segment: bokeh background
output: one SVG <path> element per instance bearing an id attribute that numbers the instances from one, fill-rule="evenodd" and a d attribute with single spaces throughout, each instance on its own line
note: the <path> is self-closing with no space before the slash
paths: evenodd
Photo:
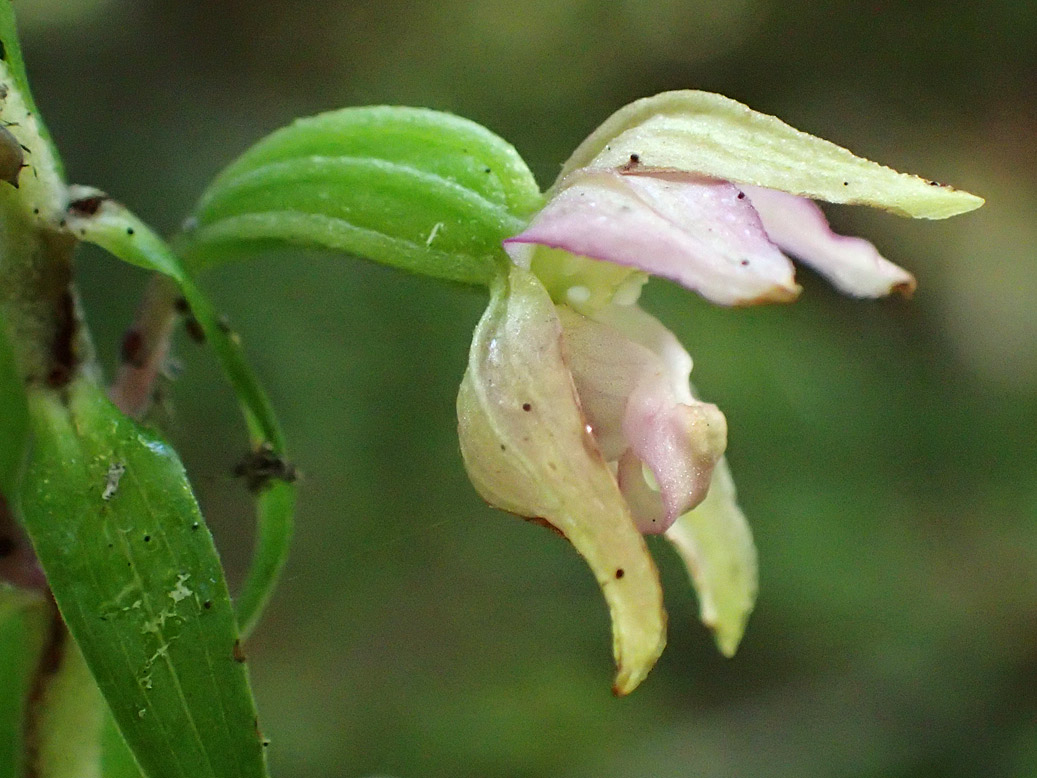
<path id="1" fill-rule="evenodd" d="M 23 0 L 17 3 L 34 90 L 74 181 L 101 186 L 163 230 L 174 231 L 211 175 L 254 140 L 298 116 L 351 104 L 400 103 L 447 109 L 479 121 L 515 143 L 545 187 L 573 147 L 614 109 L 639 96 L 677 87 L 716 90 L 887 164 L 978 192 L 989 200 L 981 211 L 947 222 L 912 222 L 881 213 L 830 208 L 836 227 L 865 235 L 920 279 L 914 301 L 852 302 L 801 270 L 805 293 L 795 306 L 723 311 L 659 280 L 649 286 L 644 304 L 675 330 L 696 358 L 696 384 L 730 419 L 730 458 L 759 549 L 762 591 L 742 648 L 734 660 L 721 659 L 697 619 L 697 603 L 675 554 L 654 542 L 670 613 L 670 647 L 644 686 L 628 699 L 614 700 L 606 608 L 583 561 L 555 535 L 485 507 L 465 480 L 455 435 L 454 397 L 485 294 L 411 277 L 349 258 L 294 251 L 216 270 L 204 282 L 239 329 L 283 419 L 303 481 L 294 554 L 268 617 L 248 648 L 275 776 L 667 778 L 697 776 L 1037 776 L 1037 91 L 1037 10 L 1031 0 L 948 3 L 881 0 L 441 0 Z M 233 401 L 204 350 L 184 341 L 168 430 L 184 456 L 233 578 L 238 581 L 252 541 L 250 498 L 229 473 L 246 441 Z M 109 366 L 145 278 L 96 252 L 83 251 L 78 272 L 97 339 Z"/>

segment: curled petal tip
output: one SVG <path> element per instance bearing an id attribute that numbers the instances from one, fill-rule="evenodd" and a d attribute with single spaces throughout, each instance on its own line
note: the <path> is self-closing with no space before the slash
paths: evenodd
<path id="1" fill-rule="evenodd" d="M 796 301 L 802 292 L 802 288 L 798 283 L 793 283 L 789 285 L 776 285 L 762 294 L 757 296 L 736 301 L 734 307 L 749 307 L 766 304 L 781 303 L 790 303 Z"/>
<path id="2" fill-rule="evenodd" d="M 913 275 L 909 279 L 895 284 L 890 288 L 890 294 L 894 293 L 908 300 L 912 299 L 917 289 L 917 282 Z"/>

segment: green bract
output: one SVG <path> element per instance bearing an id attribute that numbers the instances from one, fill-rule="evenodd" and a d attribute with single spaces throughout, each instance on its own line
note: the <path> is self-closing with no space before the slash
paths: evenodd
<path id="1" fill-rule="evenodd" d="M 284 243 L 342 251 L 413 272 L 463 283 L 489 283 L 500 260 L 502 240 L 520 230 L 542 199 L 530 171 L 512 146 L 476 123 L 448 114 L 424 109 L 396 107 L 364 107 L 339 110 L 296 121 L 259 142 L 221 173 L 201 198 L 178 249 L 191 265 L 206 265 L 242 252 Z"/>

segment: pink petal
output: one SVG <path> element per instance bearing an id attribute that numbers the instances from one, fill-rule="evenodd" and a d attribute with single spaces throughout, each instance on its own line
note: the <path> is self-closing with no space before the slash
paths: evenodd
<path id="1" fill-rule="evenodd" d="M 622 174 L 614 171 L 580 170 L 570 175 L 562 189 L 553 197 L 523 233 L 504 242 L 506 250 L 519 256 L 516 244 L 534 243 L 635 268 L 676 281 L 720 305 L 738 305 L 791 300 L 798 294 L 792 265 L 769 239 L 754 209 L 733 184 L 690 174 L 657 172 L 651 175 Z"/>
<path id="2" fill-rule="evenodd" d="M 676 345 L 683 359 L 675 359 L 676 375 L 662 355 L 627 337 L 621 329 L 590 319 L 560 305 L 558 312 L 565 336 L 565 355 L 582 407 L 604 457 L 619 462 L 618 480 L 640 531 L 647 533 L 664 532 L 678 516 L 703 500 L 709 487 L 713 467 L 726 447 L 726 421 L 716 406 L 692 399 L 687 381 L 691 363 L 685 351 Z M 628 308 L 614 315 L 616 324 L 633 321 L 647 331 L 646 319 L 668 335 L 672 345 L 677 342 L 659 323 L 638 309 Z M 645 480 L 642 464 L 649 467 L 658 487 L 652 489 Z M 650 333 L 659 341 L 658 333 Z"/>
<path id="3" fill-rule="evenodd" d="M 742 186 L 756 210 L 771 240 L 783 249 L 824 276 L 840 291 L 856 297 L 881 297 L 896 291 L 909 296 L 917 286 L 911 274 L 882 257 L 871 243 L 861 238 L 838 235 L 831 230 L 821 208 L 811 200 L 780 191 L 751 186 Z"/>

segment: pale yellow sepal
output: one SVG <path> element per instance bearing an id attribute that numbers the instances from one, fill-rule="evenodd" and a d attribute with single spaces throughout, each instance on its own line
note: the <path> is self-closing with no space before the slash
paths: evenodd
<path id="1" fill-rule="evenodd" d="M 832 143 L 797 130 L 778 119 L 720 95 L 700 91 L 686 90 L 662 93 L 630 103 L 612 115 L 576 149 L 564 166 L 555 187 L 564 186 L 564 177 L 580 168 L 617 169 L 632 173 L 663 169 L 697 173 L 739 184 L 749 184 L 834 203 L 869 205 L 914 218 L 940 219 L 970 211 L 983 205 L 984 199 L 952 187 L 905 174 L 864 159 Z"/>
<path id="2" fill-rule="evenodd" d="M 665 535 L 682 557 L 690 573 L 700 604 L 700 617 L 703 623 L 713 631 L 718 648 L 727 657 L 733 656 L 742 637 L 757 594 L 757 556 L 748 524 L 736 501 L 735 487 L 726 459 L 721 459 L 714 470 L 711 487 L 706 499 L 696 508 L 680 517 Z"/>
<path id="3" fill-rule="evenodd" d="M 614 691 L 624 695 L 638 686 L 656 662 L 665 645 L 666 620 L 658 574 L 610 470 L 588 430 L 568 368 L 563 359 L 562 330 L 551 298 L 531 272 L 512 266 L 508 277 L 499 277 L 491 290 L 491 302 L 476 330 L 467 368 L 458 397 L 459 437 L 465 464 L 474 487 L 489 504 L 551 526 L 568 539 L 589 564 L 606 598 L 613 624 L 613 647 L 617 670 Z"/>

